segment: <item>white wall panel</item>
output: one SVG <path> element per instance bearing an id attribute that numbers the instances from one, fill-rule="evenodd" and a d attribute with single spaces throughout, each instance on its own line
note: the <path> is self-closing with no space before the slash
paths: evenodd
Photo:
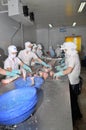
<path id="1" fill-rule="evenodd" d="M 74 28 L 70 27 L 66 27 L 66 29 L 65 27 L 62 31 L 61 28 L 46 29 L 37 29 L 36 33 L 37 31 L 37 42 L 41 42 L 44 46 L 48 48 L 49 45 L 52 45 L 54 48 L 55 49 L 57 44 L 61 44 L 60 45 L 63 43 L 66 36 L 81 36 L 82 40 L 82 50 L 84 55 L 86 55 L 86 27 L 76 27 Z"/>
<path id="2" fill-rule="evenodd" d="M 49 38 L 48 39 L 49 35 L 48 33 L 49 33 L 47 29 L 44 29 L 40 30 L 42 29 L 37 29 L 36 31 L 37 35 L 36 33 L 37 39 L 37 43 L 42 43 L 42 45 L 46 48 L 44 49 L 48 49 L 49 44 L 49 40 L 48 42 Z"/>
<path id="3" fill-rule="evenodd" d="M 16 46 L 21 44 L 21 34 L 20 29 L 12 40 L 12 44 L 11 41 L 11 39 L 14 34 L 19 27 L 19 23 L 16 22 L 11 19 L 7 16 L 7 13 L 3 14 L 0 14 L 0 48 L 4 49 L 7 54 L 7 47 L 11 44 L 17 45 Z"/>
<path id="4" fill-rule="evenodd" d="M 31 26 L 33 27 L 30 27 L 24 26 L 24 42 L 27 41 L 36 42 L 37 41 L 36 38 L 36 31 L 35 27 Z"/>

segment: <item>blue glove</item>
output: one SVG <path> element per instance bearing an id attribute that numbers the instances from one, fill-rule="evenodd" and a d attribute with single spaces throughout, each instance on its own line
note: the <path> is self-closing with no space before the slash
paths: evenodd
<path id="1" fill-rule="evenodd" d="M 45 59 L 45 56 L 40 57 L 43 59 Z"/>
<path id="2" fill-rule="evenodd" d="M 55 66 L 56 70 L 59 71 L 60 71 L 61 67 L 62 66 Z"/>
<path id="3" fill-rule="evenodd" d="M 65 65 L 65 63 L 63 63 L 62 62 L 61 67 L 64 67 Z"/>
<path id="4" fill-rule="evenodd" d="M 63 70 L 67 69 L 67 66 L 63 66 L 65 67 L 61 67 L 59 70 L 59 71 L 63 71 Z"/>
<path id="5" fill-rule="evenodd" d="M 23 68 L 27 71 L 32 72 L 31 68 L 25 64 L 24 63 Z"/>
<path id="6" fill-rule="evenodd" d="M 19 74 L 20 76 L 21 72 L 20 70 L 19 70 L 12 70 L 12 73 Z"/>
<path id="7" fill-rule="evenodd" d="M 59 71 L 61 72 L 58 72 L 54 74 L 54 79 L 56 77 L 60 77 L 64 75 L 63 71 Z"/>
<path id="8" fill-rule="evenodd" d="M 62 71 L 63 70 L 67 69 L 67 66 L 63 66 L 65 67 L 62 67 Z"/>
<path id="9" fill-rule="evenodd" d="M 35 64 L 41 64 L 37 61 L 35 61 Z"/>
<path id="10" fill-rule="evenodd" d="M 62 65 L 65 61 L 65 58 L 63 58 L 60 62 Z"/>
<path id="11" fill-rule="evenodd" d="M 46 64 L 43 60 L 41 64 L 45 66 L 46 67 L 52 68 L 51 67 L 49 64 Z"/>
<path id="12" fill-rule="evenodd" d="M 12 72 L 6 71 L 6 75 L 9 76 L 13 76 L 11 77 L 17 76 L 17 74 Z"/>
<path id="13" fill-rule="evenodd" d="M 68 66 L 60 67 L 62 66 L 57 66 L 55 67 L 57 71 L 62 71 L 68 68 L 66 67 Z"/>
<path id="14" fill-rule="evenodd" d="M 47 64 L 46 63 L 46 67 L 51 68 L 52 68 L 51 65 Z"/>

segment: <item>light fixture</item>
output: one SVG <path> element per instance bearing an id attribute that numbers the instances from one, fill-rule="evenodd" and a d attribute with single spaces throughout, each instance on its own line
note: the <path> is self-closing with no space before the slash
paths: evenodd
<path id="1" fill-rule="evenodd" d="M 49 24 L 49 27 L 52 28 L 53 27 L 52 24 Z"/>
<path id="2" fill-rule="evenodd" d="M 84 9 L 86 2 L 81 2 L 80 6 L 78 10 L 78 13 L 82 12 L 83 8 Z"/>
<path id="3" fill-rule="evenodd" d="M 74 22 L 72 26 L 74 26 L 72 27 L 76 26 L 76 22 Z"/>

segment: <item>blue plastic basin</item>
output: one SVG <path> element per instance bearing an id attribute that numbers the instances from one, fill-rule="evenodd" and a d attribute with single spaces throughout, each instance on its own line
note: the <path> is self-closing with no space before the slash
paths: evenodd
<path id="1" fill-rule="evenodd" d="M 20 78 L 14 81 L 14 86 L 17 88 L 30 87 L 41 88 L 42 84 L 44 83 L 44 79 L 41 77 L 34 77 L 34 85 L 32 87 L 32 82 L 30 78 L 32 77 L 27 77 L 25 81 L 23 78 Z"/>
<path id="2" fill-rule="evenodd" d="M 23 121 L 29 117 L 31 115 L 35 108 L 37 101 L 37 96 L 36 89 L 31 87 L 25 87 L 27 88 L 23 87 L 25 88 L 16 89 L 8 92 L 0 96 L 0 124 L 9 125 L 11 125 L 19 123 Z"/>

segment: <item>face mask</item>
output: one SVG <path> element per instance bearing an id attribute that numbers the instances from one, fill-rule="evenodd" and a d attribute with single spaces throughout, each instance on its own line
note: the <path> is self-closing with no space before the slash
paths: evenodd
<path id="1" fill-rule="evenodd" d="M 43 53 L 42 52 L 41 50 L 38 50 L 37 53 L 39 57 L 41 57 Z"/>
<path id="2" fill-rule="evenodd" d="M 31 51 L 31 48 L 27 47 L 29 48 L 26 48 L 27 51 Z"/>
<path id="3" fill-rule="evenodd" d="M 78 52 L 75 50 L 67 50 L 66 53 L 67 55 L 71 55 L 72 56 L 76 54 Z"/>
<path id="4" fill-rule="evenodd" d="M 13 59 L 14 58 L 16 57 L 16 54 L 10 54 L 10 56 L 9 57 Z"/>

